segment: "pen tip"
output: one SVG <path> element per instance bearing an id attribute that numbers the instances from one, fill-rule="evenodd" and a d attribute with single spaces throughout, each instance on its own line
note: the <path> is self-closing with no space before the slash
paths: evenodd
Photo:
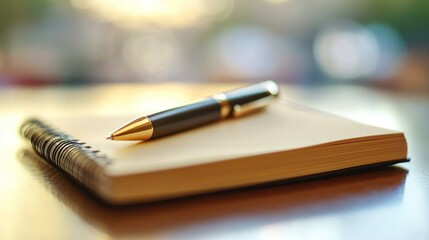
<path id="1" fill-rule="evenodd" d="M 113 137 L 111 136 L 109 136 L 105 139 L 112 140 L 113 140 Z"/>

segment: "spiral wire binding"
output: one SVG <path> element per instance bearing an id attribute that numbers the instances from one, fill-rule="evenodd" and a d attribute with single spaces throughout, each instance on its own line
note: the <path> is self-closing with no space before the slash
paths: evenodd
<path id="1" fill-rule="evenodd" d="M 98 184 L 103 172 L 103 167 L 111 163 L 111 160 L 97 150 L 92 149 L 91 146 L 57 130 L 45 124 L 41 121 L 37 119 L 29 119 L 22 124 L 20 130 L 21 135 L 30 142 L 34 150 L 48 162 L 52 164 L 84 185 L 92 189 L 98 189 L 99 185 Z"/>

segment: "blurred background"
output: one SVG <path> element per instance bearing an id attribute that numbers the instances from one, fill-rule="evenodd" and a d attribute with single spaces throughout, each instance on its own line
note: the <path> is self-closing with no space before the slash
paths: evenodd
<path id="1" fill-rule="evenodd" d="M 68 85 L 121 82 L 159 82 L 172 81 L 195 82 L 252 82 L 269 79 L 280 82 L 306 85 L 337 84 L 365 85 L 400 91 L 425 94 L 429 93 L 429 1 L 423 0 L 219 0 L 190 0 L 186 1 L 158 0 L 2 0 L 0 4 L 0 87 L 12 85 Z"/>

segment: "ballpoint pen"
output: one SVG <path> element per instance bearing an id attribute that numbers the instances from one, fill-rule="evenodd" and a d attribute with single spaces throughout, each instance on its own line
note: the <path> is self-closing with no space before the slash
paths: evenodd
<path id="1" fill-rule="evenodd" d="M 221 120 L 232 117 L 238 117 L 258 109 L 262 108 L 279 95 L 279 87 L 274 81 L 266 81 L 225 92 L 219 93 L 198 102 L 137 118 L 121 127 L 112 133 L 107 139 L 116 140 L 136 140 L 141 141 L 158 138 Z"/>

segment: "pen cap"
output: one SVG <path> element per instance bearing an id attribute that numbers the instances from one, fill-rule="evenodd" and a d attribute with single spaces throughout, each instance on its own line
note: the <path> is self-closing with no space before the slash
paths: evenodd
<path id="1" fill-rule="evenodd" d="M 229 91 L 223 93 L 225 96 L 231 107 L 232 111 L 230 112 L 230 116 L 237 117 L 259 109 L 267 105 L 278 96 L 279 92 L 279 86 L 275 82 L 271 81 L 266 81 L 260 83 L 244 87 Z"/>

